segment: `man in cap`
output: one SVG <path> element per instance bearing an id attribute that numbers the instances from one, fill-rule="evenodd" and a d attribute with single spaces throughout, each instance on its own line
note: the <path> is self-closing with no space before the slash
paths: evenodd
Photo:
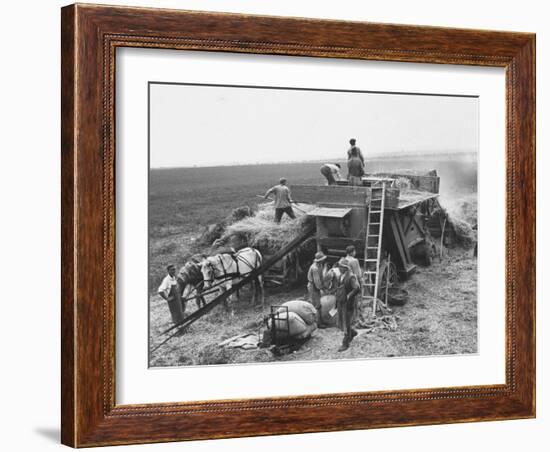
<path id="1" fill-rule="evenodd" d="M 274 186 L 267 191 L 264 197 L 266 200 L 272 193 L 275 198 L 275 222 L 280 223 L 282 217 L 285 213 L 292 219 L 296 218 L 292 207 L 292 203 L 293 203 L 290 190 L 286 184 L 287 182 L 286 178 L 282 177 L 279 181 L 279 185 Z"/>
<path id="2" fill-rule="evenodd" d="M 347 350 L 350 343 L 357 334 L 357 331 L 352 326 L 357 314 L 358 297 L 360 293 L 360 285 L 355 275 L 351 269 L 347 258 L 343 258 L 339 261 L 339 265 L 342 270 L 339 287 L 336 294 L 336 304 L 338 313 L 337 322 L 337 326 L 344 332 L 344 336 L 342 344 L 338 350 L 340 352 Z"/>
<path id="3" fill-rule="evenodd" d="M 171 264 L 166 267 L 167 274 L 162 281 L 158 289 L 158 294 L 167 301 L 173 323 L 177 324 L 184 320 L 184 309 L 182 305 L 180 292 L 176 275 L 176 269 L 174 265 Z"/>
<path id="4" fill-rule="evenodd" d="M 346 258 L 348 261 L 350 268 L 356 277 L 359 283 L 362 279 L 362 272 L 361 267 L 359 261 L 356 257 L 356 249 L 354 245 L 350 245 L 346 247 Z"/>
<path id="5" fill-rule="evenodd" d="M 320 167 L 320 172 L 327 180 L 328 185 L 335 185 L 337 181 L 342 180 L 340 172 L 341 168 L 341 165 L 337 163 L 326 163 Z"/>
<path id="6" fill-rule="evenodd" d="M 327 257 L 321 250 L 315 254 L 314 260 L 308 271 L 308 283 L 307 287 L 311 304 L 317 309 L 318 319 L 320 319 L 321 307 L 321 300 L 322 292 L 325 288 L 325 281 L 327 268 L 326 267 L 326 261 Z"/>

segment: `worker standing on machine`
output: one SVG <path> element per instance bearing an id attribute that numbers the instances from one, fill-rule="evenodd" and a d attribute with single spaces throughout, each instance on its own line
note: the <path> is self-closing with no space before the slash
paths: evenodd
<path id="1" fill-rule="evenodd" d="M 335 185 L 338 181 L 343 179 L 340 172 L 341 168 L 341 165 L 337 163 L 326 163 L 321 166 L 320 171 L 322 175 L 326 178 L 328 185 Z"/>

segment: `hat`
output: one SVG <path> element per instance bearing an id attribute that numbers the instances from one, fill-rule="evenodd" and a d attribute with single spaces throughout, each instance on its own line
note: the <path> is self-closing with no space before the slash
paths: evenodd
<path id="1" fill-rule="evenodd" d="M 281 177 L 279 180 L 280 185 L 281 184 L 286 183 L 287 179 L 285 177 Z"/>
<path id="2" fill-rule="evenodd" d="M 318 263 L 323 261 L 327 259 L 327 256 L 321 251 L 320 251 L 315 254 L 314 262 Z"/>
<path id="3" fill-rule="evenodd" d="M 350 269 L 349 260 L 346 258 L 341 258 L 338 263 L 339 266 L 348 269 Z"/>

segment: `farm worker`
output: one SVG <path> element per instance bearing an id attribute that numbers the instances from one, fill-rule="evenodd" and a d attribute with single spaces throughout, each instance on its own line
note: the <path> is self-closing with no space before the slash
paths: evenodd
<path id="1" fill-rule="evenodd" d="M 347 258 L 343 258 L 339 261 L 339 265 L 343 273 L 340 279 L 338 289 L 336 295 L 336 305 L 338 313 L 337 322 L 337 326 L 344 332 L 344 336 L 342 344 L 338 350 L 340 352 L 348 350 L 350 343 L 357 334 L 357 331 L 351 326 L 356 316 L 357 312 L 358 296 L 360 293 L 360 285 L 355 275 L 351 269 Z"/>
<path id="2" fill-rule="evenodd" d="M 356 139 L 354 138 L 349 139 L 350 147 L 347 152 L 347 154 L 348 160 L 354 156 L 358 157 L 361 161 L 364 166 L 364 158 L 362 154 L 361 149 L 357 146 L 356 145 Z"/>
<path id="3" fill-rule="evenodd" d="M 325 289 L 324 293 L 334 295 L 337 289 L 339 280 L 342 273 L 340 268 L 337 263 L 326 272 L 324 283 Z"/>
<path id="4" fill-rule="evenodd" d="M 162 281 L 158 289 L 158 294 L 167 301 L 173 323 L 177 324 L 184 320 L 184 311 L 181 300 L 181 296 L 176 275 L 176 269 L 174 265 L 171 264 L 166 267 L 167 274 Z"/>
<path id="5" fill-rule="evenodd" d="M 279 224 L 281 220 L 284 213 L 286 213 L 291 219 L 295 219 L 295 215 L 291 204 L 293 203 L 290 190 L 286 184 L 288 182 L 284 177 L 279 180 L 279 184 L 269 189 L 263 197 L 267 199 L 272 193 L 275 197 L 275 222 Z"/>
<path id="6" fill-rule="evenodd" d="M 346 257 L 352 271 L 360 283 L 362 280 L 362 272 L 359 261 L 356 257 L 356 249 L 354 245 L 350 245 L 346 247 Z"/>
<path id="7" fill-rule="evenodd" d="M 319 316 L 321 311 L 321 300 L 322 292 L 325 288 L 325 281 L 327 270 L 325 262 L 327 257 L 321 250 L 315 254 L 314 260 L 308 271 L 307 280 L 308 278 L 308 283 L 307 287 L 311 304 L 317 309 Z"/>
<path id="8" fill-rule="evenodd" d="M 328 185 L 332 185 L 336 184 L 336 181 L 342 180 L 340 172 L 341 166 L 337 163 L 326 163 L 320 167 L 320 171 L 323 176 L 327 179 Z"/>
<path id="9" fill-rule="evenodd" d="M 349 185 L 357 186 L 362 185 L 362 177 L 365 173 L 364 168 L 364 164 L 363 162 L 356 152 L 352 151 L 351 156 L 347 163 L 348 167 L 348 175 Z"/>

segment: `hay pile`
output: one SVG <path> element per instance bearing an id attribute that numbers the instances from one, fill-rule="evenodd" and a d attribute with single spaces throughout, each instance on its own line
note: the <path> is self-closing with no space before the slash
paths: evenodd
<path id="1" fill-rule="evenodd" d="M 452 200 L 447 197 L 443 196 L 446 208 L 450 216 L 456 219 L 467 223 L 474 227 L 477 225 L 478 219 L 478 209 L 477 192 L 460 196 L 453 196 Z"/>
<path id="2" fill-rule="evenodd" d="M 255 213 L 254 209 L 248 206 L 242 206 L 235 209 L 223 220 L 217 223 L 209 225 L 204 229 L 202 234 L 196 239 L 196 245 L 200 247 L 210 246 L 222 238 L 228 225 L 242 220 L 243 219 L 254 215 Z"/>
<path id="3" fill-rule="evenodd" d="M 234 241 L 238 241 L 244 246 L 251 246 L 258 249 L 263 254 L 274 254 L 300 234 L 306 225 L 314 219 L 306 215 L 305 212 L 313 210 L 314 206 L 302 204 L 299 207 L 303 212 L 294 209 L 297 218 L 293 220 L 285 216 L 279 225 L 274 222 L 274 209 L 271 203 L 258 205 L 258 210 L 253 216 L 247 217 L 228 225 L 220 239 L 220 241 L 227 243 Z"/>
<path id="4" fill-rule="evenodd" d="M 455 233 L 458 244 L 469 248 L 474 245 L 477 239 L 477 235 L 469 223 L 452 217 L 449 218 Z"/>
<path id="5" fill-rule="evenodd" d="M 466 247 L 471 247 L 476 243 L 477 239 L 477 192 L 460 196 L 442 196 L 441 204 L 442 206 L 442 214 L 446 215 L 448 223 L 454 234 L 454 238 L 457 244 Z"/>

